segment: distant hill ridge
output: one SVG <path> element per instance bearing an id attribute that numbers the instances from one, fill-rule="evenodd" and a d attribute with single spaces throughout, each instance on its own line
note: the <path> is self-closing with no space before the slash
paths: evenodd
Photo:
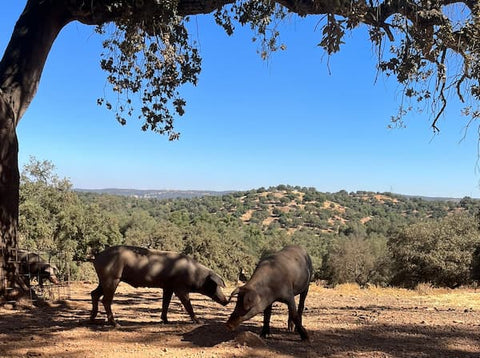
<path id="1" fill-rule="evenodd" d="M 106 188 L 104 189 L 73 189 L 77 192 L 114 195 L 141 198 L 164 199 L 187 198 L 191 198 L 207 196 L 220 196 L 228 194 L 234 191 L 219 191 L 197 190 L 151 190 L 129 189 Z"/>
<path id="2" fill-rule="evenodd" d="M 140 198 L 168 199 L 183 198 L 193 198 L 205 196 L 222 196 L 224 195 L 243 191 L 237 190 L 220 191 L 202 190 L 175 190 L 131 189 L 107 188 L 102 189 L 73 189 L 77 192 L 87 193 L 89 192 L 99 194 L 104 194 L 124 196 Z M 421 199 L 427 201 L 449 201 L 458 202 L 463 198 L 443 197 L 433 197 L 418 195 L 410 195 L 394 193 L 385 193 L 397 196 L 404 197 L 409 199 L 414 198 Z"/>

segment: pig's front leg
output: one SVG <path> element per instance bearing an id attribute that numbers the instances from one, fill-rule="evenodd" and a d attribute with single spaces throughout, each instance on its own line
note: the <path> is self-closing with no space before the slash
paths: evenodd
<path id="1" fill-rule="evenodd" d="M 175 293 L 178 297 L 194 323 L 200 323 L 193 310 L 190 299 L 189 298 L 189 293 L 187 292 L 175 292 Z"/>
<path id="2" fill-rule="evenodd" d="M 165 289 L 163 290 L 162 309 L 161 320 L 166 324 L 170 323 L 169 322 L 167 316 L 169 305 L 173 294 L 173 290 L 169 289 Z"/>

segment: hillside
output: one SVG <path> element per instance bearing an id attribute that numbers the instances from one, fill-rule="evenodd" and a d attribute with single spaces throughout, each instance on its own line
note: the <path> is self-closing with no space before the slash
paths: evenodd
<path id="1" fill-rule="evenodd" d="M 337 232 L 344 227 L 360 224 L 364 226 L 370 226 L 381 223 L 399 224 L 407 224 L 421 219 L 445 217 L 453 212 L 468 211 L 474 214 L 480 206 L 480 200 L 468 198 L 459 199 L 451 198 L 438 198 L 407 196 L 389 193 L 379 193 L 362 191 L 354 192 L 321 193 L 312 188 L 303 188 L 283 185 L 267 189 L 263 188 L 242 192 L 188 191 L 164 190 L 132 190 L 128 189 L 76 190 L 81 194 L 90 193 L 126 196 L 131 199 L 158 199 L 153 201 L 154 205 L 197 210 L 203 209 L 213 214 L 229 214 L 240 219 L 243 223 L 260 225 L 264 228 L 282 228 L 291 233 L 304 227 L 320 232 Z"/>
<path id="2" fill-rule="evenodd" d="M 245 224 L 252 224 L 259 225 L 265 229 L 272 228 L 279 228 L 287 230 L 290 234 L 297 230 L 309 229 L 319 233 L 338 232 L 344 228 L 360 225 L 371 228 L 381 225 L 397 226 L 431 218 L 435 219 L 445 217 L 452 213 L 466 211 L 475 214 L 480 207 L 480 201 L 472 198 L 451 199 L 411 197 L 389 193 L 379 193 L 362 191 L 349 193 L 342 191 L 335 193 L 325 193 L 319 192 L 312 188 L 305 188 L 280 185 L 266 189 L 262 188 L 243 192 L 234 192 L 222 195 L 214 198 L 210 197 L 191 198 L 191 201 L 179 201 L 173 206 L 198 210 L 205 209 L 210 213 L 219 214 L 229 214 L 238 218 Z"/>
<path id="3" fill-rule="evenodd" d="M 413 286 L 422 282 L 451 287 L 469 283 L 480 278 L 480 235 L 478 231 L 478 216 L 480 201 L 466 197 L 459 200 L 429 200 L 386 193 L 352 192 L 323 193 L 311 188 L 293 187 L 288 185 L 215 195 L 208 194 L 199 197 L 162 199 L 125 195 L 118 195 L 62 190 L 39 181 L 22 185 L 19 229 L 22 247 L 43 252 L 46 257 L 53 257 L 62 274 L 83 280 L 94 273 L 86 260 L 108 246 L 122 244 L 176 251 L 189 255 L 230 280 L 236 280 L 240 268 L 251 274 L 259 258 L 290 244 L 298 244 L 305 247 L 312 258 L 315 279 L 326 280 L 330 283 L 354 282 L 361 284 Z"/>

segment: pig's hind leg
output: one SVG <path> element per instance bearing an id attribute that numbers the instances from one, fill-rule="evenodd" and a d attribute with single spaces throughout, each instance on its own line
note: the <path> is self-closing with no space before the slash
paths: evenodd
<path id="1" fill-rule="evenodd" d="M 304 292 L 303 291 L 300 295 L 298 309 L 298 314 L 300 322 L 301 325 L 302 323 L 302 317 L 305 305 L 305 301 L 308 291 L 308 285 L 307 288 Z"/>
<path id="2" fill-rule="evenodd" d="M 112 279 L 102 283 L 103 291 L 103 297 L 102 302 L 104 306 L 107 316 L 107 322 L 115 327 L 119 325 L 118 324 L 114 319 L 113 312 L 112 314 L 111 306 L 113 299 L 114 294 L 118 285 L 120 281 L 120 279 Z"/>
<path id="3" fill-rule="evenodd" d="M 300 324 L 302 324 L 302 317 L 305 305 L 305 301 L 308 291 L 308 286 L 307 288 L 304 292 L 300 293 L 299 303 L 297 312 L 299 317 Z M 289 313 L 288 324 L 288 330 L 293 333 L 295 326 L 294 322 L 292 318 Z"/>
<path id="4" fill-rule="evenodd" d="M 99 284 L 95 290 L 91 291 L 92 304 L 92 308 L 90 317 L 90 321 L 94 321 L 98 313 L 98 303 L 100 298 L 103 294 L 103 290 L 101 285 Z"/>
<path id="5" fill-rule="evenodd" d="M 300 316 L 298 311 L 297 311 L 294 297 L 292 296 L 290 300 L 288 302 L 289 320 L 293 321 L 295 325 L 297 332 L 299 333 L 302 340 L 309 340 L 309 337 L 307 332 L 303 326 L 301 316 Z M 303 307 L 302 310 L 303 312 Z"/>

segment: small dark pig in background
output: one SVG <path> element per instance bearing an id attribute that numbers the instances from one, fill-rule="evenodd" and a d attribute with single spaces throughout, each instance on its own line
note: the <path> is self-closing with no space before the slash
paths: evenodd
<path id="1" fill-rule="evenodd" d="M 311 258 L 304 249 L 298 246 L 288 246 L 278 252 L 260 261 L 250 279 L 245 285 L 238 288 L 232 293 L 230 299 L 238 293 L 236 307 L 226 323 L 227 327 L 231 330 L 235 329 L 240 323 L 251 318 L 259 313 L 264 311 L 264 319 L 263 326 L 260 336 L 265 337 L 270 334 L 270 319 L 272 311 L 272 304 L 277 301 L 287 304 L 289 313 L 288 326 L 289 330 L 293 332 L 294 324 L 302 340 L 308 340 L 309 336 L 302 324 L 302 316 L 305 299 L 307 295 L 312 274 L 312 265 Z M 297 311 L 295 300 L 295 295 L 300 295 L 299 303 Z"/>
<path id="2" fill-rule="evenodd" d="M 98 300 L 103 296 L 102 302 L 106 310 L 108 323 L 117 326 L 111 309 L 111 305 L 115 291 L 121 280 L 135 287 L 157 287 L 163 289 L 163 297 L 161 318 L 164 323 L 168 323 L 167 315 L 169 304 L 174 293 L 180 300 L 193 322 L 198 323 L 198 320 L 194 313 L 189 297 L 190 292 L 200 293 L 211 298 L 216 302 L 225 305 L 229 302 L 222 291 L 226 284 L 216 273 L 187 256 L 178 253 L 154 250 L 131 246 L 115 246 L 106 249 L 95 257 L 93 263 L 99 279 L 99 286 L 91 292 L 92 302 L 91 320 L 94 320 L 98 312 Z"/>
<path id="3" fill-rule="evenodd" d="M 248 281 L 245 270 L 242 268 L 241 267 L 239 272 L 238 279 L 238 283 L 240 284 L 244 284 Z"/>
<path id="4" fill-rule="evenodd" d="M 17 255 L 16 259 L 18 260 L 20 273 L 24 279 L 28 287 L 31 287 L 31 278 L 36 278 L 38 281 L 40 287 L 43 288 L 43 284 L 44 280 L 48 280 L 54 284 L 59 284 L 59 281 L 57 277 L 58 271 L 56 267 L 40 257 L 38 254 L 24 250 L 17 250 Z"/>

